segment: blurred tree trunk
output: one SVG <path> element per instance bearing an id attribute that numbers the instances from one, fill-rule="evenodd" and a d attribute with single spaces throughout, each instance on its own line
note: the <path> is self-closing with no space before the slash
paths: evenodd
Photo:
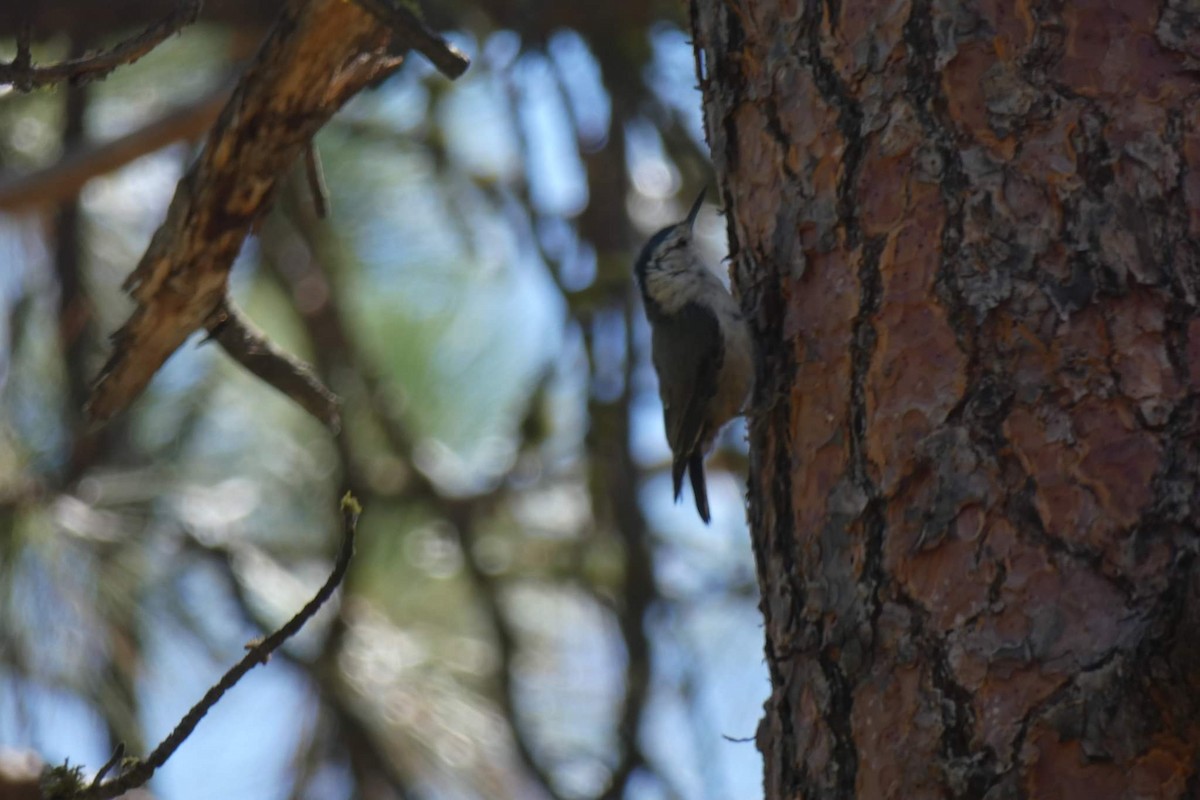
<path id="1" fill-rule="evenodd" d="M 1200 109 L 1192 64 L 1200 28 L 1177 2 L 998 3 L 694 0 L 692 14 L 709 138 L 726 208 L 735 283 L 761 337 L 763 362 L 751 437 L 750 518 L 758 561 L 772 690 L 760 729 L 768 798 L 1200 798 L 1200 571 L 1195 558 L 1200 507 L 1200 319 L 1195 317 L 1200 271 Z"/>

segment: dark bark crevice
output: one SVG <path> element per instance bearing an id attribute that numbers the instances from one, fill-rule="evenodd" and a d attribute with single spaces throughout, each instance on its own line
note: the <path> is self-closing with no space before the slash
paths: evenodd
<path id="1" fill-rule="evenodd" d="M 808 0 L 801 33 L 803 37 L 804 55 L 811 70 L 813 79 L 824 101 L 838 112 L 838 127 L 845 143 L 838 178 L 838 219 L 845 232 L 844 248 L 853 249 L 861 243 L 862 235 L 857 204 L 858 177 L 866 145 L 866 138 L 862 130 L 863 118 L 862 107 L 823 52 L 821 34 L 822 0 Z"/>
<path id="2" fill-rule="evenodd" d="M 862 248 L 858 280 L 860 293 L 858 314 L 853 325 L 851 400 L 850 470 L 853 479 L 866 501 L 860 516 L 865 549 L 860 584 L 860 596 L 867 606 L 863 615 L 869 622 L 868 630 L 874 638 L 882 605 L 880 597 L 886 578 L 883 562 L 883 549 L 886 532 L 886 502 L 870 475 L 866 444 L 868 425 L 867 378 L 878 337 L 873 320 L 880 307 L 883 289 L 879 262 L 887 241 L 882 237 L 870 237 Z"/>
<path id="3" fill-rule="evenodd" d="M 946 641 L 926 632 L 922 623 L 926 614 L 913 602 L 908 606 L 920 622 L 914 631 L 914 638 L 923 642 L 922 651 L 931 667 L 930 671 L 932 687 L 941 702 L 942 731 L 940 745 L 941 768 L 955 797 L 965 800 L 984 797 L 999 782 L 1001 773 L 996 762 L 996 754 L 989 748 L 977 749 L 973 743 L 977 721 L 973 708 L 971 693 L 955 680 Z"/>

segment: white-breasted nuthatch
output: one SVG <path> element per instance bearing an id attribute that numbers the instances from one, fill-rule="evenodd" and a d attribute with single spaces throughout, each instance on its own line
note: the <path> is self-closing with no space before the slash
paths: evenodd
<path id="1" fill-rule="evenodd" d="M 635 273 L 652 331 L 652 360 L 659 379 L 659 392 L 663 404 L 667 440 L 673 454 L 672 474 L 675 500 L 680 498 L 684 471 L 689 473 L 698 512 L 705 523 L 711 521 L 704 472 L 704 456 L 720 429 L 740 412 L 752 389 L 755 372 L 753 343 L 750 330 L 736 302 L 719 278 L 705 266 L 693 241 L 693 227 L 704 198 L 703 190 L 684 220 L 656 232 L 644 246 L 635 264 Z"/>

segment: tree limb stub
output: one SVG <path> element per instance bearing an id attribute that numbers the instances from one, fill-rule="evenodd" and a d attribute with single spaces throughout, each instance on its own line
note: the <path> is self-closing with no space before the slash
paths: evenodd
<path id="1" fill-rule="evenodd" d="M 392 28 L 401 45 L 417 50 L 427 57 L 442 74 L 451 79 L 459 77 L 469 65 L 469 61 L 463 54 L 426 26 L 412 11 L 392 0 L 357 0 L 359 4 Z"/>
<path id="2" fill-rule="evenodd" d="M 113 352 L 94 385 L 87 412 L 94 421 L 104 421 L 130 404 L 143 390 L 159 367 L 205 320 L 224 299 L 229 270 L 253 224 L 270 205 L 277 182 L 302 155 L 314 133 L 353 95 L 387 76 L 399 66 L 404 57 L 388 50 L 395 32 L 357 4 L 338 0 L 290 0 L 221 114 L 198 159 L 180 181 L 166 217 L 125 286 L 138 304 L 128 321 L 113 337 Z"/>

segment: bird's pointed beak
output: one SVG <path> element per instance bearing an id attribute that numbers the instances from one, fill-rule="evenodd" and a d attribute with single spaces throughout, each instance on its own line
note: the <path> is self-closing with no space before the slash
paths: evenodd
<path id="1" fill-rule="evenodd" d="M 706 192 L 706 188 L 701 190 L 701 192 L 695 201 L 686 218 L 689 229 L 694 228 L 695 221 L 703 204 Z"/>

